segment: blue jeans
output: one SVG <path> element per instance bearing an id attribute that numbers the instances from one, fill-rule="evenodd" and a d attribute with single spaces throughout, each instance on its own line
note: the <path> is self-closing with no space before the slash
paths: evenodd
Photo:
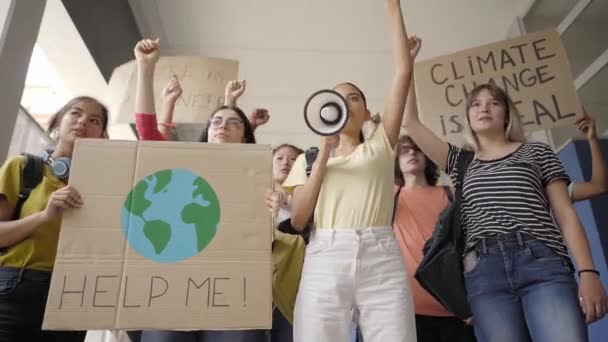
<path id="1" fill-rule="evenodd" d="M 543 243 L 525 234 L 515 233 L 498 235 L 480 241 L 473 251 L 466 254 L 463 260 L 465 283 L 475 322 L 475 332 L 480 342 L 510 342 L 514 341 L 555 342 L 586 342 L 588 338 L 585 320 L 578 299 L 577 286 L 568 260 L 560 256 Z"/>

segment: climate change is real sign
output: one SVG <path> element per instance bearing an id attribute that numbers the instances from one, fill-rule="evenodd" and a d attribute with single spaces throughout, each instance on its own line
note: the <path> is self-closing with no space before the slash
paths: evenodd
<path id="1" fill-rule="evenodd" d="M 459 144 L 463 141 L 463 132 L 466 121 L 465 110 L 467 96 L 476 86 L 486 83 L 492 83 L 504 89 L 509 94 L 520 113 L 522 122 L 526 131 L 569 125 L 582 115 L 582 108 L 577 97 L 570 70 L 570 66 L 558 33 L 553 30 L 531 34 L 495 43 L 416 63 L 415 68 L 415 76 L 420 118 L 430 128 L 443 140 Z"/>

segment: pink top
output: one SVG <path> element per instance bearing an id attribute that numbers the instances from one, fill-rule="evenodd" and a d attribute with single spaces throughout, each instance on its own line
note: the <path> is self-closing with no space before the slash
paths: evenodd
<path id="1" fill-rule="evenodd" d="M 155 113 L 136 113 L 136 129 L 139 136 L 140 140 L 165 141 L 164 137 L 158 129 L 158 125 Z"/>

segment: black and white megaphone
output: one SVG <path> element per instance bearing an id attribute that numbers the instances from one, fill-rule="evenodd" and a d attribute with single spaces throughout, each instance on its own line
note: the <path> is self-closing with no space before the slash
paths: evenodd
<path id="1" fill-rule="evenodd" d="M 348 105 L 346 101 L 340 94 L 333 90 L 319 90 L 311 95 L 306 102 L 304 109 L 304 119 L 307 126 L 315 133 L 322 136 L 330 136 L 339 133 L 344 127 L 348 120 Z"/>

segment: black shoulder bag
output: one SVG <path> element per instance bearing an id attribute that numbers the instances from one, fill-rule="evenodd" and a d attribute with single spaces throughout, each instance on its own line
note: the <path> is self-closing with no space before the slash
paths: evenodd
<path id="1" fill-rule="evenodd" d="M 461 206 L 463 178 L 475 154 L 470 151 L 462 150 L 455 165 L 458 171 L 455 189 L 455 199 L 442 212 L 436 225 L 432 236 L 425 244 L 423 251 L 423 259 L 415 272 L 414 276 L 423 288 L 447 309 L 461 319 L 469 319 L 472 314 L 467 298 L 463 275 L 462 256 L 464 249 L 464 236 L 461 223 Z"/>

